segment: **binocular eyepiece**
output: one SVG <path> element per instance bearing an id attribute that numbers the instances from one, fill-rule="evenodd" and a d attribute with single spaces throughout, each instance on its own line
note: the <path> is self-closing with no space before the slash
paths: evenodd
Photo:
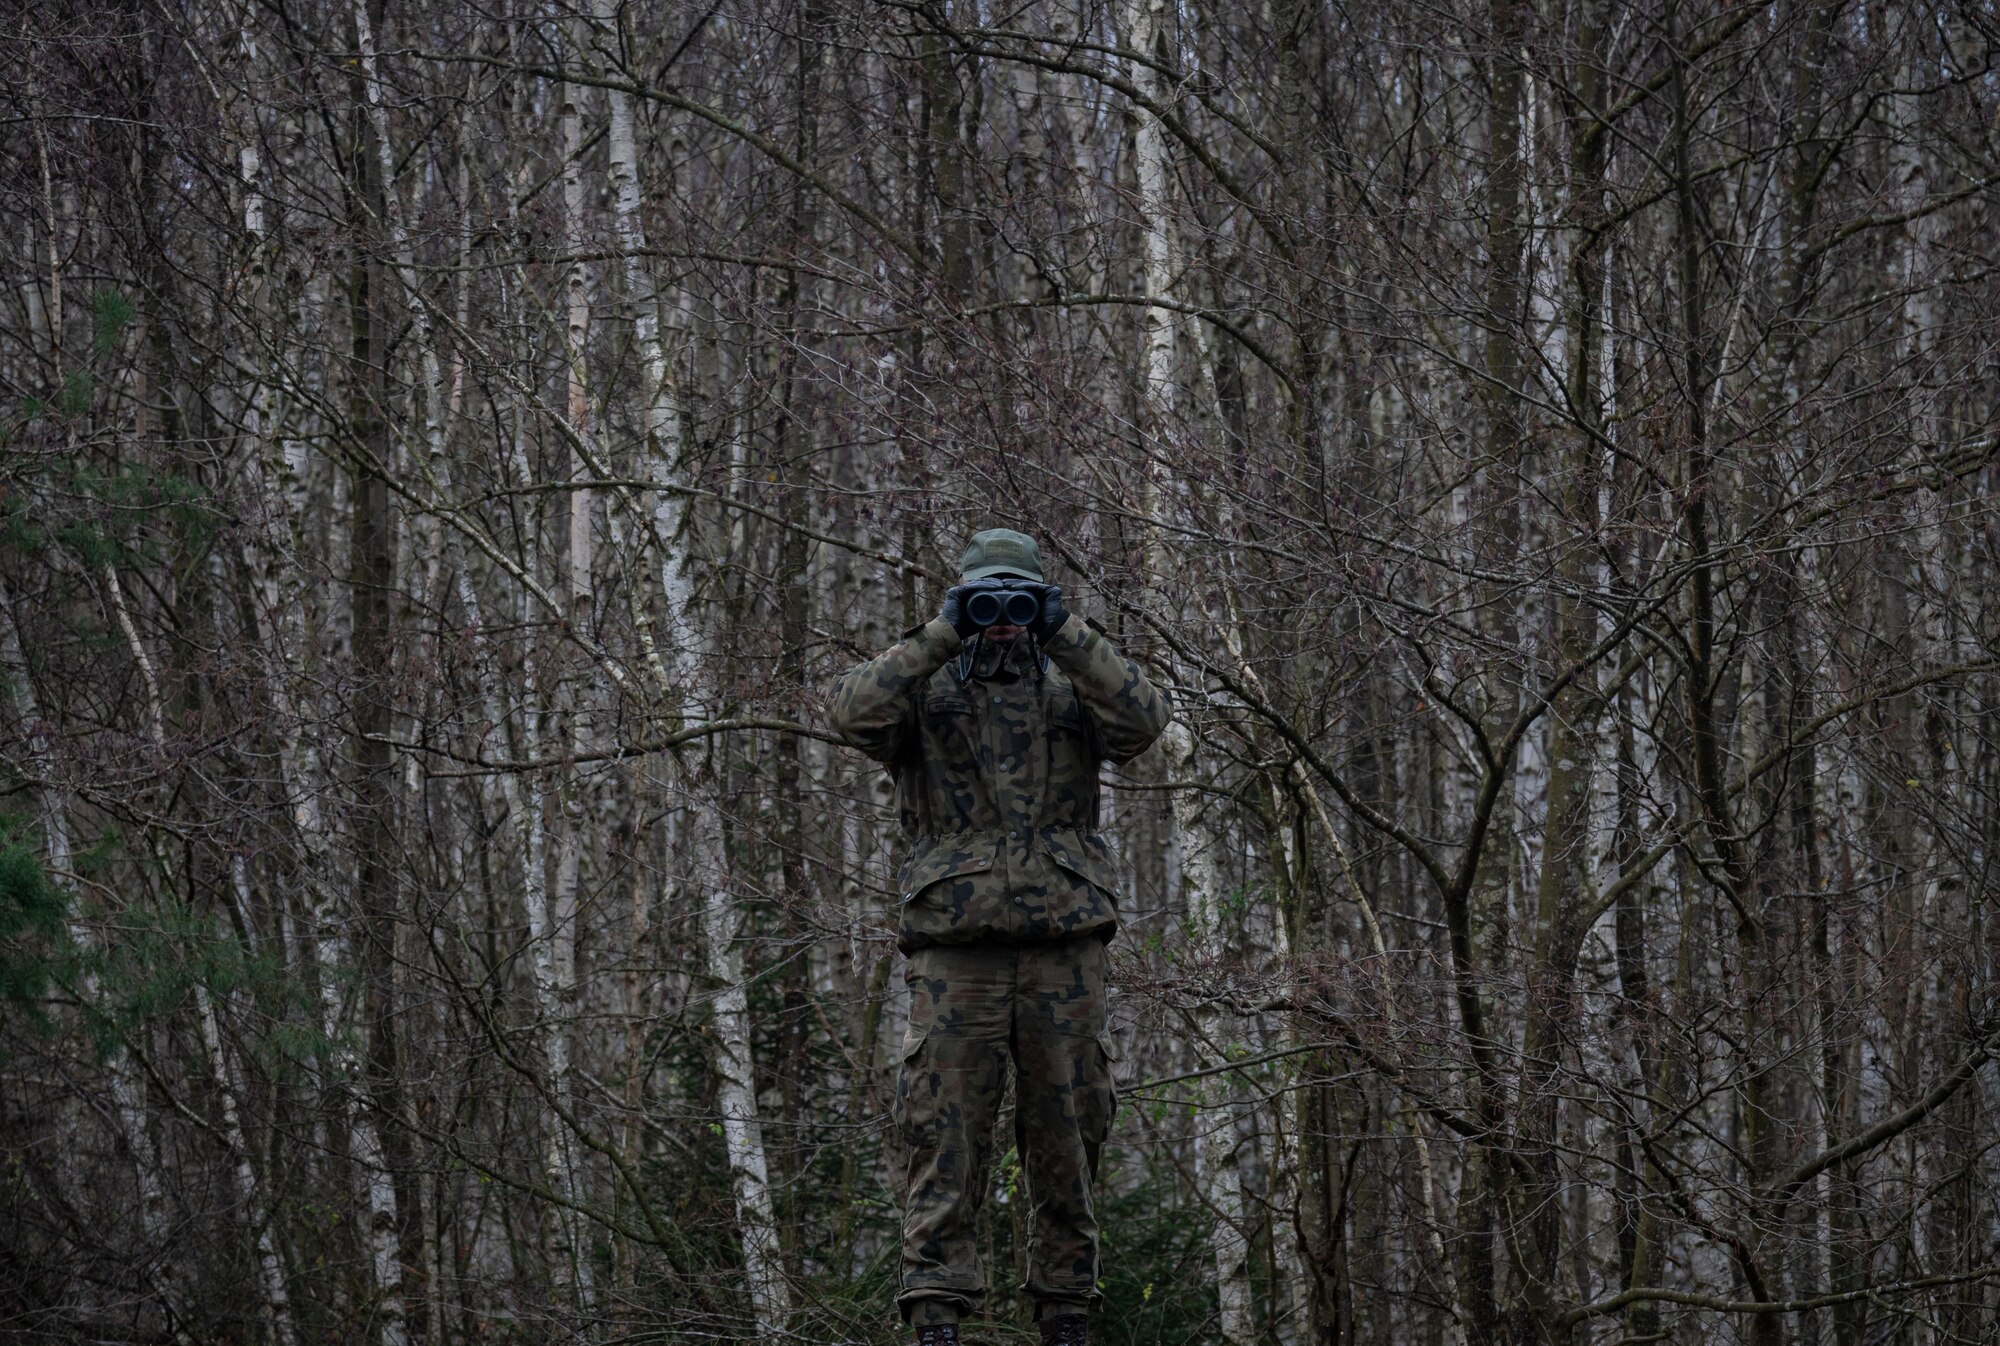
<path id="1" fill-rule="evenodd" d="M 978 587 L 964 596 L 964 611 L 967 619 L 982 629 L 999 625 L 1030 626 L 1040 617 L 1041 599 L 1038 593 L 997 583 Z"/>

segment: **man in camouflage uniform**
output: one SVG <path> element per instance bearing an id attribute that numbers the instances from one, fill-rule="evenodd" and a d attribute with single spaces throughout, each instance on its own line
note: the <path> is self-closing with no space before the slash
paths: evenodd
<path id="1" fill-rule="evenodd" d="M 898 1087 L 899 1122 L 909 1152 L 899 1307 L 923 1346 L 957 1346 L 957 1324 L 984 1294 L 974 1234 L 1008 1062 L 1016 1071 L 1016 1137 L 1031 1212 L 1027 1283 L 1045 1344 L 1084 1346 L 1086 1310 L 1100 1298 L 1092 1184 L 1115 1106 L 1106 1018 L 1105 945 L 1116 928 L 1114 861 L 1097 831 L 1099 763 L 1127 761 L 1151 744 L 1169 720 L 1168 702 L 1097 627 L 1065 611 L 1059 587 L 1046 585 L 1035 542 L 1011 530 L 989 530 L 973 537 L 940 615 L 839 680 L 831 722 L 841 739 L 885 764 L 893 774 L 907 851 L 900 873 L 900 939 L 913 998 Z M 980 628 L 965 613 L 966 585 L 997 578 L 1032 582 L 1040 617 L 1030 625 Z"/>

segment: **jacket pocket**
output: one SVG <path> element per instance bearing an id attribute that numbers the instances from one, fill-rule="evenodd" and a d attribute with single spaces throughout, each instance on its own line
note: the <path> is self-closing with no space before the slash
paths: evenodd
<path id="1" fill-rule="evenodd" d="M 1086 835 L 1072 829 L 1057 829 L 1042 834 L 1043 843 L 1052 860 L 1061 868 L 1100 889 L 1108 900 L 1115 900 L 1117 892 L 1117 867 L 1104 840 L 1095 834 Z"/>
<path id="2" fill-rule="evenodd" d="M 953 878 L 990 871 L 995 865 L 997 841 L 978 836 L 944 838 L 928 844 L 912 855 L 902 868 L 901 902 L 908 905 L 932 885 Z"/>
<path id="3" fill-rule="evenodd" d="M 925 833 L 939 844 L 958 831 L 992 822 L 991 786 L 981 772 L 981 719 L 973 703 L 958 689 L 933 686 L 921 701 L 910 769 L 915 775 L 903 786 L 922 796 L 920 808 Z M 906 895 L 913 885 L 903 884 Z"/>
<path id="4" fill-rule="evenodd" d="M 1073 734 L 1081 737 L 1087 733 L 1087 721 L 1079 698 L 1072 691 L 1051 691 L 1048 700 L 1048 717 L 1052 727 L 1059 732 Z"/>
<path id="5" fill-rule="evenodd" d="M 1092 743 L 1087 712 L 1073 692 L 1052 690 L 1047 703 L 1049 767 L 1047 785 L 1051 821 L 1083 822 L 1094 816 L 1099 758 Z"/>
<path id="6" fill-rule="evenodd" d="M 923 707 L 926 714 L 935 717 L 970 716 L 973 710 L 970 700 L 962 693 L 934 692 L 924 698 Z"/>

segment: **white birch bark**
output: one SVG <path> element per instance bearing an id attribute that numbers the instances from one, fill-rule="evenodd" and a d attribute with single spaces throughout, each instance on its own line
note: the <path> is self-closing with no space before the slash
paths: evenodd
<path id="1" fill-rule="evenodd" d="M 580 1208 L 586 1191 L 579 1142 L 568 1119 L 576 1117 L 573 1048 L 570 1036 L 578 991 L 575 968 L 577 896 L 581 857 L 582 805 L 573 768 L 560 768 L 543 778 L 522 816 L 528 844 L 524 848 L 525 897 L 529 919 L 537 1016 L 553 1115 L 547 1119 L 546 1171 L 558 1201 L 549 1221 L 551 1267 L 558 1286 L 566 1288 L 587 1322 L 594 1299 L 586 1230 Z M 574 629 L 587 629 L 592 603 L 592 558 L 589 491 L 574 484 L 586 476 L 583 448 L 592 436 L 585 366 L 590 317 L 587 268 L 573 260 L 566 276 L 565 354 L 567 365 L 567 414 L 573 438 L 570 457 L 569 534 L 565 571 L 568 611 Z M 583 193 L 579 161 L 582 138 L 577 85 L 564 85 L 560 116 L 563 157 L 563 251 L 574 259 L 582 250 Z M 582 751 L 588 731 L 576 679 L 565 679 L 553 690 L 568 710 L 569 748 Z M 553 813 L 558 823 L 553 885 L 544 886 L 544 819 Z M 533 756 L 542 756 L 538 716 L 529 708 Z"/>
<path id="2" fill-rule="evenodd" d="M 575 1074 L 569 1032 L 575 1001 L 575 905 L 581 846 L 576 825 L 566 826 L 557 841 L 556 884 L 549 884 L 547 815 L 560 784 L 525 791 L 517 774 L 500 773 L 499 785 L 520 844 L 523 904 L 529 926 L 539 1042 L 548 1071 L 545 1086 L 552 1104 L 544 1162 L 548 1180 L 558 1199 L 550 1217 L 551 1265 L 558 1283 L 574 1290 L 575 1305 L 587 1320 L 595 1302 L 582 1209 L 586 1186 L 580 1144 L 570 1121 L 575 1117 Z M 368 112 L 378 157 L 393 260 L 410 309 L 423 391 L 423 429 L 432 488 L 448 493 L 451 476 L 444 450 L 443 408 L 446 396 L 428 302 L 421 292 L 394 167 L 386 109 L 376 68 L 374 39 L 363 4 L 354 8 Z M 483 604 L 462 557 L 456 531 L 442 531 L 439 543 L 457 577 L 457 590 L 473 645 L 473 667 L 488 725 L 506 722 L 498 693 L 499 675 L 483 637 Z M 571 368 L 570 412 L 587 403 L 581 391 L 581 344 L 588 325 L 587 292 L 580 265 L 571 273 L 565 349 Z M 569 617 L 589 612 L 590 572 L 587 494 L 572 506 Z M 543 757 L 544 741 L 532 666 L 527 668 L 522 691 L 524 737 L 531 760 Z M 580 228 L 581 190 L 572 152 L 565 179 L 566 231 Z M 549 589 L 516 568 L 524 603 L 532 596 L 549 606 Z M 580 471 L 583 440 L 573 442 L 573 470 Z M 530 485 L 526 464 L 515 457 L 518 482 Z M 576 144 L 575 126 L 567 126 L 566 152 Z M 571 428 L 587 435 L 586 423 Z"/>
<path id="3" fill-rule="evenodd" d="M 324 756 L 293 692 L 285 650 L 301 641 L 299 622 L 304 603 L 297 580 L 303 569 L 286 558 L 299 549 L 300 516 L 288 504 L 285 484 L 273 479 L 267 455 L 260 474 L 264 490 L 260 535 L 249 548 L 253 617 L 256 623 L 256 657 L 271 704 L 280 787 L 287 801 L 300 851 L 299 866 L 307 909 L 307 933 L 317 974 L 319 1025 L 333 1053 L 322 1085 L 331 1093 L 350 1092 L 361 1074 L 361 1057 L 345 1028 L 349 1019 L 340 984 L 354 962 L 345 932 L 348 922 L 327 880 L 336 864 L 323 802 L 332 787 L 324 768 Z M 349 1097 L 345 1107 L 350 1156 L 359 1167 L 368 1214 L 365 1231 L 384 1346 L 400 1346 L 407 1340 L 395 1191 L 386 1167 L 377 1126 L 364 1099 Z"/>
<path id="4" fill-rule="evenodd" d="M 1216 1274 L 1224 1340 L 1231 1346 L 1246 1346 L 1256 1338 L 1241 1172 L 1234 1076 L 1227 1071 L 1198 1080 L 1195 1140 L 1196 1179 L 1203 1200 L 1216 1215 L 1210 1241 Z M 1214 860 L 1219 841 L 1202 815 L 1200 798 L 1191 790 L 1173 791 L 1174 824 L 1181 841 L 1182 873 L 1190 914 L 1201 942 L 1203 960 L 1218 961 L 1226 954 L 1227 933 L 1222 926 L 1220 907 L 1221 890 Z M 1177 719 L 1161 738 L 1169 779 L 1189 779 L 1198 766 L 1192 733 Z M 1229 1056 L 1230 1030 L 1223 1013 L 1210 1002 L 1196 1012 L 1198 1043 L 1216 1055 L 1216 1065 Z"/>
<path id="5" fill-rule="evenodd" d="M 281 458 L 273 458 L 273 379 L 254 372 L 243 398 L 242 420 L 257 497 L 256 522 L 246 558 L 258 664 L 275 714 L 270 718 L 279 742 L 278 775 L 301 847 L 313 956 L 319 970 L 320 1028 L 336 1047 L 336 1067 L 324 1084 L 337 1091 L 358 1073 L 358 1059 L 341 1035 L 345 1018 L 337 978 L 350 963 L 333 894 L 324 882 L 332 861 L 321 800 L 330 785 L 320 769 L 321 755 L 303 730 L 304 715 L 292 696 L 287 651 L 303 646 L 304 596 L 299 582 L 305 463 L 301 446 L 287 446 Z M 204 1045 L 223 1104 L 225 1136 L 232 1151 L 236 1180 L 251 1215 L 267 1322 L 274 1340 L 287 1346 L 297 1338 L 283 1258 L 276 1244 L 268 1199 L 253 1165 L 240 1121 L 241 1087 L 228 1065 L 205 988 L 196 987 Z M 395 1250 L 394 1192 L 380 1168 L 381 1140 L 363 1106 L 349 1100 L 350 1154 L 376 1157 L 376 1169 L 363 1178 L 371 1190 L 370 1250 L 386 1346 L 401 1340 L 400 1260 Z M 243 224 L 251 255 L 246 302 L 262 322 L 266 220 L 260 182 L 261 159 L 252 127 L 237 124 Z M 246 12 L 239 34 L 239 55 L 247 70 L 256 52 Z M 262 360 L 239 349 L 241 366 L 259 369 Z M 121 622 L 136 648 L 137 636 L 121 611 Z M 113 587 L 111 594 L 122 610 L 122 595 Z"/>
<path id="6" fill-rule="evenodd" d="M 781 1335 L 790 1310 L 789 1293 L 783 1274 L 752 1062 L 747 997 L 741 952 L 736 943 L 737 916 L 728 891 L 720 885 L 710 887 L 703 900 L 702 925 L 709 974 L 718 986 L 713 1013 L 718 1101 L 742 1237 L 746 1273 L 759 1338 Z"/>
<path id="7" fill-rule="evenodd" d="M 323 802 L 332 788 L 316 736 L 306 731 L 304 712 L 292 692 L 284 648 L 299 640 L 298 621 L 304 599 L 297 593 L 300 567 L 284 561 L 291 548 L 280 543 L 279 530 L 288 524 L 295 539 L 301 521 L 283 502 L 284 488 L 265 477 L 264 535 L 251 547 L 252 607 L 257 626 L 257 656 L 272 706 L 280 786 L 287 800 L 299 846 L 310 945 L 317 974 L 319 1025 L 333 1053 L 322 1084 L 329 1092 L 352 1094 L 362 1072 L 361 1056 L 346 1027 L 350 1019 L 340 984 L 354 963 L 345 932 L 349 922 L 327 880 L 337 866 Z M 378 1128 L 365 1099 L 353 1095 L 344 1100 L 350 1157 L 358 1167 L 367 1213 L 364 1230 L 384 1346 L 404 1346 L 407 1336 L 395 1190 L 387 1168 Z"/>
<path id="8" fill-rule="evenodd" d="M 1224 1071 L 1199 1080 L 1195 1128 L 1196 1179 L 1203 1200 L 1216 1216 L 1210 1240 L 1220 1304 L 1222 1336 L 1228 1346 L 1249 1346 L 1256 1336 L 1232 1073 Z M 1171 795 L 1189 913 L 1206 959 L 1220 960 L 1228 940 L 1219 904 L 1222 894 L 1215 863 L 1218 844 L 1196 791 L 1176 789 Z M 1136 164 L 1147 298 L 1171 298 L 1173 262 L 1167 210 L 1168 166 L 1165 134 L 1156 117 L 1141 109 L 1136 132 Z M 1147 428 L 1156 439 L 1171 434 L 1175 413 L 1175 314 L 1167 307 L 1149 303 L 1145 309 L 1144 381 Z M 1161 541 L 1161 532 L 1176 508 L 1164 456 L 1157 454 L 1145 480 L 1145 516 L 1152 522 L 1147 571 L 1167 592 L 1173 592 L 1174 555 Z M 1160 740 L 1168 779 L 1191 780 L 1197 772 L 1196 747 L 1185 708 L 1168 725 Z M 1157 47 L 1162 0 L 1123 0 L 1123 21 L 1133 50 L 1152 56 Z M 1226 1060 L 1229 1034 L 1222 1015 L 1210 1002 L 1197 1012 L 1197 1042 Z M 1153 100 L 1160 98 L 1159 77 L 1151 65 L 1133 62 L 1133 79 Z M 1195 689 L 1178 668 L 1174 683 L 1184 702 Z"/>
<path id="9" fill-rule="evenodd" d="M 72 797 L 48 749 L 44 721 L 29 673 L 10 594 L 0 580 L 0 678 L 10 690 L 30 753 L 29 769 L 38 787 L 40 822 L 46 848 L 48 874 L 53 882 L 67 882 L 71 876 L 73 851 L 68 821 Z M 179 1308 L 170 1286 L 155 1268 L 154 1259 L 164 1257 L 168 1247 L 168 1219 L 158 1154 L 148 1127 L 143 1085 L 134 1072 L 129 1051 L 121 1051 L 106 1064 L 120 1134 L 131 1154 L 141 1228 L 146 1240 L 145 1275 L 171 1321 L 179 1318 Z M 92 931 L 65 908 L 69 938 L 82 950 L 98 942 Z M 99 991 L 95 975 L 86 971 L 81 986 L 85 999 L 95 1000 Z M 176 1340 L 186 1339 L 176 1326 Z"/>
<path id="10" fill-rule="evenodd" d="M 588 1313 L 593 1297 L 581 1211 L 585 1183 L 578 1138 L 574 1132 L 574 1070 L 568 1028 L 576 993 L 574 965 L 575 899 L 580 863 L 580 828 L 573 819 L 559 837 L 555 888 L 547 887 L 545 810 L 549 804 L 541 788 L 524 800 L 517 778 L 503 773 L 502 787 L 523 836 L 523 895 L 530 925 L 538 1017 L 553 1110 L 545 1159 L 558 1202 L 552 1218 L 562 1231 L 561 1249 L 554 1252 L 559 1278 L 573 1285 L 579 1307 Z M 444 450 L 444 392 L 431 310 L 420 286 L 395 173 L 387 111 L 376 64 L 375 43 L 364 4 L 354 5 L 363 86 L 380 169 L 393 261 L 410 309 L 423 389 L 423 426 L 432 488 L 449 493 L 451 472 Z M 590 451 L 587 392 L 582 384 L 582 343 L 588 324 L 586 279 L 578 265 L 569 275 L 565 352 L 569 356 L 572 470 L 580 472 Z M 578 615 L 589 615 L 591 566 L 588 493 L 572 496 L 568 601 L 559 605 L 574 640 L 597 654 Z M 575 151 L 580 142 L 573 101 L 565 101 L 565 233 L 580 229 L 582 192 Z M 474 635 L 481 629 L 481 605 L 464 565 L 457 565 L 459 594 Z M 530 594 L 548 608 L 559 607 L 548 589 L 501 556 L 493 557 Z M 490 723 L 499 723 L 495 672 L 483 657 L 475 660 Z M 529 707 L 530 752 L 541 756 L 540 717 Z M 615 678 L 618 668 L 599 658 L 599 667 Z"/>
<path id="11" fill-rule="evenodd" d="M 203 1045 L 221 1106 L 223 1139 L 230 1155 L 233 1177 L 239 1198 L 246 1204 L 254 1236 L 268 1332 L 279 1346 L 293 1346 L 297 1339 L 285 1269 L 275 1241 L 263 1189 L 250 1158 L 249 1147 L 241 1120 L 241 1086 L 227 1057 L 211 995 L 204 984 L 196 982 L 194 994 Z"/>
<path id="12" fill-rule="evenodd" d="M 678 705 L 683 723 L 695 723 L 702 709 L 696 674 L 702 641 L 680 540 L 686 523 L 685 496 L 677 490 L 682 418 L 670 355 L 662 333 L 658 294 L 646 258 L 634 113 L 630 97 L 624 90 L 609 89 L 608 151 L 616 236 L 645 381 L 646 470 L 655 484 L 651 522 L 658 558 L 670 648 L 648 647 L 648 662 L 669 701 Z M 690 891 L 703 891 L 703 925 L 711 974 L 720 985 L 715 1016 L 714 1053 L 742 1255 L 760 1333 L 782 1332 L 792 1305 L 783 1272 L 757 1098 L 740 954 L 735 948 L 727 885 L 728 875 L 712 778 L 690 780 Z M 607 0 L 597 0 L 600 21 L 614 16 Z"/>
<path id="13" fill-rule="evenodd" d="M 383 1346 L 405 1346 L 409 1337 L 398 1233 L 398 1201 L 378 1130 L 367 1103 L 352 1087 L 362 1076 L 361 1056 L 342 1027 L 348 1021 L 341 1002 L 340 981 L 352 964 L 343 918 L 324 879 L 332 872 L 325 818 L 319 804 L 329 783 L 319 778 L 319 754 L 300 742 L 298 717 L 293 707 L 280 705 L 279 724 L 285 762 L 315 768 L 306 779 L 292 778 L 285 782 L 305 856 L 315 958 L 318 965 L 322 1027 L 334 1049 L 335 1084 L 350 1093 L 347 1110 L 350 1156 L 358 1167 L 366 1210 L 364 1237 L 373 1275 L 375 1306 Z M 364 78 L 382 154 L 387 157 L 386 126 L 375 75 L 373 39 L 364 3 L 353 7 L 364 58 Z M 282 653 L 274 641 L 264 640 L 264 662 L 273 697 L 289 701 Z M 271 625 L 288 619 L 278 610 L 260 612 L 260 625 Z M 385 195 L 394 200 L 393 172 L 385 178 Z"/>
<path id="14" fill-rule="evenodd" d="M 634 831 L 631 854 L 627 858 L 631 873 L 629 934 L 622 983 L 621 1013 L 624 1019 L 623 1068 L 623 1102 L 625 1113 L 619 1147 L 627 1169 L 637 1169 L 645 1141 L 646 1036 L 650 1019 L 646 983 L 641 970 L 641 960 L 648 950 L 650 935 L 650 887 L 645 860 L 649 845 Z M 616 1258 L 616 1295 L 629 1296 L 636 1286 L 637 1258 L 629 1240 L 620 1237 L 614 1245 Z M 629 804 L 634 818 L 646 816 L 652 793 L 642 772 L 632 771 Z"/>
<path id="15" fill-rule="evenodd" d="M 1894 210 L 1905 217 L 1893 277 L 1902 289 L 1900 351 L 1908 394 L 1909 436 L 1918 463 L 1942 451 L 1938 400 L 1934 387 L 1938 318 L 1933 274 L 1935 219 L 1923 211 L 1929 194 L 1930 165 L 1922 142 L 1921 109 L 1916 91 L 1933 76 L 1927 68 L 1928 23 L 1901 7 L 1890 7 L 1884 36 L 1901 76 L 1889 100 L 1889 184 Z M 1952 568 L 1946 559 L 1952 542 L 1943 501 L 1937 492 L 1924 492 L 1913 500 L 1916 527 L 1911 568 L 1913 663 L 1940 665 L 1954 661 Z M 1911 923 L 1915 930 L 1964 930 L 1972 925 L 1963 910 L 1952 910 L 1943 884 L 1951 869 L 1937 830 L 1923 826 L 1912 840 L 1916 901 Z M 1909 766 L 1948 813 L 1962 814 L 1969 802 L 1962 798 L 1955 733 L 1942 733 L 1934 764 L 1920 755 Z M 1933 974 L 1911 977 L 1903 991 L 1902 1023 L 1937 1022 L 1946 978 Z M 1926 1188 L 1949 1158 L 1941 1144 L 1914 1129 L 1903 1140 L 1912 1181 Z M 1924 1218 L 1910 1221 L 1912 1260 L 1918 1267 L 1932 1264 L 1931 1225 Z M 1942 723 L 1955 723 L 1948 687 L 1933 687 L 1916 695 Z M 1916 1034 L 1906 1036 L 1898 1067 L 1908 1078 L 1920 1069 Z M 1934 1341 L 1935 1325 L 1921 1320 L 1913 1323 L 1913 1341 Z M 1940 956 L 1931 965 L 1949 966 Z"/>

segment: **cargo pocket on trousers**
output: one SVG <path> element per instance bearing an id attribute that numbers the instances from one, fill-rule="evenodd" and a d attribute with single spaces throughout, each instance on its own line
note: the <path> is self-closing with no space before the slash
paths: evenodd
<path id="1" fill-rule="evenodd" d="M 897 1118 L 904 1143 L 914 1149 L 923 1149 L 936 1131 L 936 1081 L 923 1058 L 923 1049 L 930 1029 L 913 1023 L 906 1029 L 900 1054 L 897 1096 Z"/>
<path id="2" fill-rule="evenodd" d="M 1107 1100 L 1107 1130 L 1110 1117 L 1115 1116 L 1118 1094 L 1116 1078 L 1116 1065 L 1121 1058 L 1120 1053 L 1110 1031 L 1106 1029 L 1097 1033 L 1097 1043 L 1103 1058 L 1103 1084 Z"/>

